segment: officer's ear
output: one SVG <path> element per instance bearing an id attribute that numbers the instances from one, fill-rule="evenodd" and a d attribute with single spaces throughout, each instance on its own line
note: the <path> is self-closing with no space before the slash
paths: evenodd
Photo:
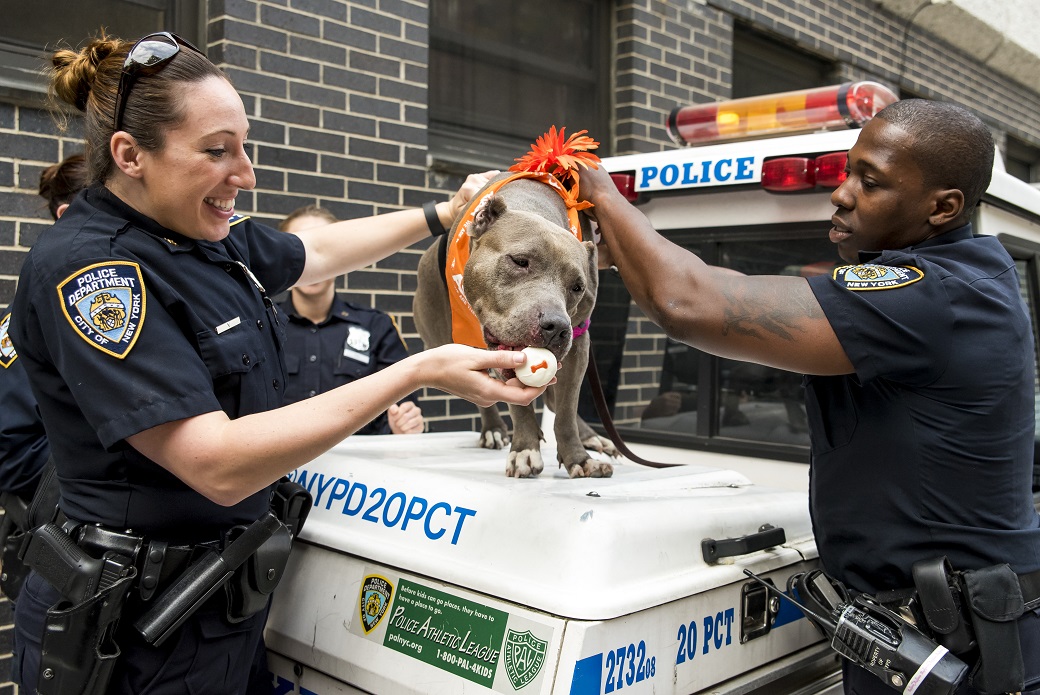
<path id="1" fill-rule="evenodd" d="M 933 196 L 933 209 L 929 219 L 929 224 L 934 227 L 940 227 L 959 218 L 963 212 L 965 204 L 963 191 L 957 189 L 943 189 L 935 192 Z"/>
<path id="2" fill-rule="evenodd" d="M 116 167 L 125 174 L 133 178 L 141 178 L 142 174 L 141 167 L 141 149 L 132 136 L 124 131 L 117 131 L 112 136 L 110 143 L 110 150 L 113 161 Z"/>

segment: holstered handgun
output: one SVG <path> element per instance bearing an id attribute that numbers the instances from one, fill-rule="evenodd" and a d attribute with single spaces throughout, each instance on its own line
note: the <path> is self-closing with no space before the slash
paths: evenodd
<path id="1" fill-rule="evenodd" d="M 66 693 L 101 695 L 105 692 L 120 650 L 113 639 L 128 591 L 136 575 L 132 558 L 107 551 L 101 559 L 86 554 L 56 523 L 46 523 L 32 532 L 23 555 L 24 562 L 61 593 L 62 599 L 47 611 L 42 643 L 40 672 L 37 686 L 39 695 L 62 695 Z"/>

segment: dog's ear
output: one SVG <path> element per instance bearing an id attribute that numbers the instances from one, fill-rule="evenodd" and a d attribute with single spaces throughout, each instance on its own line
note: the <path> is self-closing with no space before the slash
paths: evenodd
<path id="1" fill-rule="evenodd" d="M 590 316 L 595 305 L 598 289 L 599 274 L 598 269 L 598 251 L 594 242 L 586 241 L 581 244 L 586 248 L 588 261 L 586 277 L 587 277 L 585 293 L 579 301 L 575 316 L 579 321 Z"/>
<path id="2" fill-rule="evenodd" d="M 471 239 L 476 240 L 493 224 L 506 212 L 506 203 L 502 198 L 493 193 L 487 195 L 477 208 L 474 214 L 474 217 L 468 231 Z"/>

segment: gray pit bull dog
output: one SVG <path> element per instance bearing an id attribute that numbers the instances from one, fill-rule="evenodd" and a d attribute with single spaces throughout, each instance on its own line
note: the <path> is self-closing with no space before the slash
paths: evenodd
<path id="1" fill-rule="evenodd" d="M 571 477 L 611 477 L 614 468 L 608 463 L 590 458 L 586 447 L 615 457 L 619 454 L 610 441 L 600 437 L 577 415 L 578 395 L 589 357 L 589 333 L 574 329 L 585 323 L 593 311 L 598 284 L 597 254 L 587 219 L 582 214 L 583 242 L 570 233 L 566 206 L 558 193 L 544 183 L 522 179 L 507 183 L 489 196 L 477 213 L 470 227 L 470 255 L 463 274 L 464 295 L 477 317 L 488 349 L 521 349 L 527 346 L 548 348 L 561 364 L 556 383 L 546 390 L 546 404 L 554 412 L 558 460 Z M 445 272 L 445 252 L 450 234 L 429 247 L 418 264 L 418 284 L 413 306 L 416 327 L 427 349 L 452 342 L 452 319 Z M 509 406 L 514 429 L 505 473 L 511 477 L 534 477 L 544 469 L 540 448 L 542 435 L 533 406 Z M 481 408 L 482 431 L 479 445 L 486 448 L 501 448 L 510 441 L 498 408 Z M 505 380 L 515 375 L 511 369 L 497 376 Z M 459 234 L 457 219 L 452 231 Z"/>

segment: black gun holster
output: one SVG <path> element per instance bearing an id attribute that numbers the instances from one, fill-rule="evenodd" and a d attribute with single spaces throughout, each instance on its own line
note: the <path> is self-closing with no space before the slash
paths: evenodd
<path id="1" fill-rule="evenodd" d="M 131 569 L 129 574 L 112 585 L 77 604 L 66 601 L 60 602 L 47 611 L 42 647 L 40 672 L 37 689 L 38 695 L 65 695 L 71 693 L 86 695 L 104 695 L 121 651 L 113 638 L 129 590 L 136 576 L 136 569 Z"/>
<path id="2" fill-rule="evenodd" d="M 1020 691 L 1024 686 L 1024 665 L 1017 620 L 1029 609 L 1040 606 L 1040 572 L 1019 577 L 1006 563 L 969 571 L 953 571 L 945 557 L 914 563 L 913 574 L 921 615 L 936 641 L 958 655 L 977 654 L 977 661 L 969 676 L 970 684 L 984 695 L 995 695 Z"/>

